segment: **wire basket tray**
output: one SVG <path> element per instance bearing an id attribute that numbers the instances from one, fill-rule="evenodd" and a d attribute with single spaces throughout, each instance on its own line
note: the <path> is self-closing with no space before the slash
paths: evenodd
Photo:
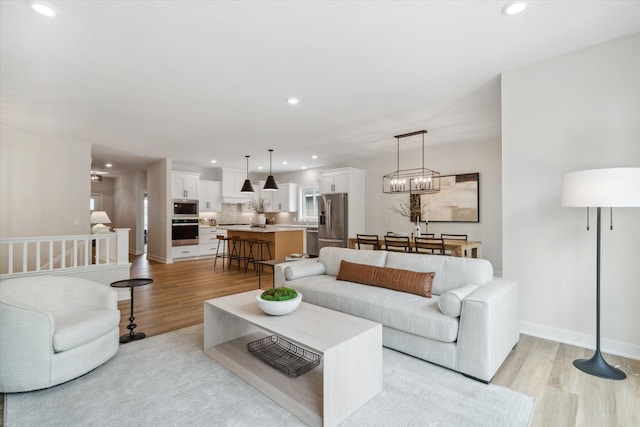
<path id="1" fill-rule="evenodd" d="M 321 356 L 296 345 L 276 335 L 271 335 L 259 340 L 253 341 L 247 344 L 248 351 L 259 359 L 282 372 L 290 377 L 297 377 L 305 373 L 318 366 L 321 360 Z"/>

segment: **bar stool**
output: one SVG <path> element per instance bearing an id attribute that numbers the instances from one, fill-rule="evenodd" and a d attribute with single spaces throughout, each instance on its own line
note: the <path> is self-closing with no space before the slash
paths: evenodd
<path id="1" fill-rule="evenodd" d="M 264 248 L 265 244 L 269 256 L 268 260 L 272 259 L 271 251 L 270 250 L 269 241 L 261 239 L 254 238 L 249 240 L 249 254 L 245 268 L 245 272 L 247 272 L 248 263 L 252 262 L 257 275 L 259 275 L 259 271 L 258 268 L 262 268 L 262 266 L 259 266 L 258 262 L 265 260 L 264 255 Z"/>
<path id="2" fill-rule="evenodd" d="M 243 261 L 246 263 L 248 259 L 247 253 L 247 249 L 248 239 L 237 236 L 232 236 L 229 238 L 233 244 L 230 256 L 229 257 L 229 269 L 233 260 L 235 260 L 238 264 L 238 270 L 239 272 Z"/>
<path id="3" fill-rule="evenodd" d="M 217 235 L 216 237 L 218 241 L 214 263 L 214 268 L 216 267 L 217 259 L 222 258 L 223 259 L 222 263 L 223 271 L 224 269 L 225 259 L 230 258 L 231 256 L 229 240 L 231 239 L 222 235 Z M 221 243 L 223 250 L 220 254 Z M 226 250 L 224 249 L 226 244 Z"/>

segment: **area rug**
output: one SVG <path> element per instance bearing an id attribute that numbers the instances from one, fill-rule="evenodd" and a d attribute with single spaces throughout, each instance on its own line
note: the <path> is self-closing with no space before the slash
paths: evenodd
<path id="1" fill-rule="evenodd" d="M 304 426 L 300 420 L 206 355 L 203 351 L 203 327 L 201 323 L 195 326 L 123 345 L 115 357 L 97 369 L 77 379 L 50 389 L 32 392 L 5 395 L 5 423 L 6 427 L 50 426 Z M 341 426 L 528 426 L 534 407 L 534 398 L 499 386 L 483 384 L 451 371 L 398 352 L 385 348 L 383 352 L 383 391 L 344 421 Z"/>

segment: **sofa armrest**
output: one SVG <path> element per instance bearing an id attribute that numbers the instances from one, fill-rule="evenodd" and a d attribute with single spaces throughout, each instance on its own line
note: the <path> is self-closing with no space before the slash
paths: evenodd
<path id="1" fill-rule="evenodd" d="M 305 277 L 322 274 L 324 273 L 324 265 L 315 259 L 312 260 L 292 261 L 274 265 L 274 287 L 282 287 L 288 279 L 287 276 L 292 276 L 296 278 Z M 289 269 L 289 274 L 287 274 L 287 269 Z"/>
<path id="2" fill-rule="evenodd" d="M 66 293 L 63 310 L 64 312 L 75 311 L 99 310 L 106 309 L 118 309 L 117 295 L 117 291 L 110 286 L 98 283 L 84 283 L 80 286 L 74 286 L 73 290 Z"/>
<path id="3" fill-rule="evenodd" d="M 492 281 L 482 286 L 466 298 L 463 302 L 458 335 L 456 367 L 459 371 L 476 378 L 486 381 L 490 380 L 519 340 L 519 319 L 518 282 L 499 278 L 494 278 Z"/>
<path id="4" fill-rule="evenodd" d="M 30 390 L 49 387 L 51 360 L 53 353 L 52 339 L 55 328 L 55 320 L 51 313 L 4 303 L 0 303 L 0 392 L 8 392 Z"/>

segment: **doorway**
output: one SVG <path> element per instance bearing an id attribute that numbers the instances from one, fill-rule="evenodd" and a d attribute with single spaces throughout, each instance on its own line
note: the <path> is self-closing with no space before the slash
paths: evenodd
<path id="1" fill-rule="evenodd" d="M 148 223 L 148 201 L 147 192 L 145 192 L 143 198 L 143 231 L 144 235 L 143 246 L 143 253 L 145 254 L 147 253 Z"/>

